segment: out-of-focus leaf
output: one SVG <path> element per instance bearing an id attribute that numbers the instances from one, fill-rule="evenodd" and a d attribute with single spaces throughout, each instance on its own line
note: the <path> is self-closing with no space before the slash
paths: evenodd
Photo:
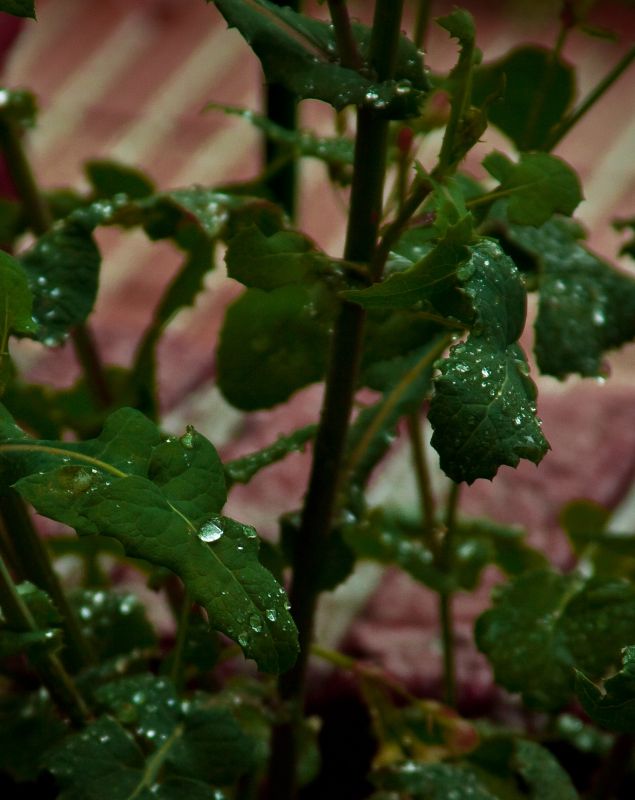
<path id="1" fill-rule="evenodd" d="M 270 445 L 258 451 L 246 455 L 225 463 L 224 467 L 226 479 L 228 486 L 234 483 L 247 483 L 262 469 L 282 459 L 291 452 L 303 451 L 306 445 L 314 436 L 317 429 L 317 425 L 309 425 L 295 431 L 291 434 L 281 436 Z"/>
<path id="2" fill-rule="evenodd" d="M 538 228 L 527 226 L 507 226 L 504 236 L 538 264 L 539 304 L 535 328 L 535 351 L 540 372 L 560 378 L 576 373 L 586 376 L 599 376 L 605 371 L 602 361 L 605 351 L 619 347 L 635 338 L 635 279 L 619 271 L 592 253 L 579 241 L 582 235 L 580 228 L 568 220 L 555 218 Z"/>
<path id="3" fill-rule="evenodd" d="M 569 699 L 573 689 L 573 668 L 577 667 L 594 679 L 601 677 L 606 669 L 618 660 L 621 649 L 631 641 L 635 614 L 635 590 L 629 582 L 601 577 L 586 579 L 574 574 L 564 575 L 548 570 L 538 570 L 522 574 L 511 583 L 497 590 L 493 607 L 476 620 L 476 639 L 479 649 L 485 653 L 494 669 L 497 682 L 510 691 L 522 693 L 527 704 L 553 710 L 562 707 Z"/>
<path id="4" fill-rule="evenodd" d="M 84 169 L 91 186 L 95 198 L 110 198 L 120 193 L 127 195 L 130 199 L 137 199 L 151 196 L 155 191 L 154 185 L 148 177 L 138 170 L 115 161 L 107 160 L 92 160 L 84 163 Z"/>
<path id="5" fill-rule="evenodd" d="M 297 390 L 313 382 L 320 380 L 324 373 L 329 338 L 328 329 L 333 317 L 332 302 L 319 287 L 309 288 L 299 285 L 289 285 L 267 292 L 257 289 L 248 289 L 228 309 L 220 337 L 218 352 L 218 378 L 220 389 L 231 404 L 243 410 L 267 408 L 285 401 Z"/>
<path id="6" fill-rule="evenodd" d="M 546 148 L 551 130 L 563 117 L 572 105 L 575 93 L 575 80 L 573 68 L 561 59 L 555 58 L 551 50 L 535 46 L 523 46 L 512 51 L 496 61 L 484 64 L 474 70 L 472 101 L 478 107 L 503 84 L 504 92 L 502 101 L 492 104 L 488 111 L 489 120 L 506 134 L 520 151 L 540 150 Z"/>
<path id="7" fill-rule="evenodd" d="M 603 691 L 598 688 L 582 671 L 576 670 L 576 694 L 586 712 L 593 721 L 599 725 L 612 731 L 630 734 L 635 733 L 635 646 L 626 646 L 623 651 L 622 656 L 623 665 L 621 670 L 613 676 L 604 681 Z"/>

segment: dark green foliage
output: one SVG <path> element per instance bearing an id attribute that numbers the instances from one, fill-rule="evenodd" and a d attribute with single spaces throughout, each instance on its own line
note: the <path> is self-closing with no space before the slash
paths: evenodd
<path id="1" fill-rule="evenodd" d="M 554 213 L 571 215 L 582 199 L 580 183 L 576 174 L 567 164 L 557 157 L 543 153 L 521 153 L 519 162 L 515 164 L 499 151 L 494 151 L 484 159 L 483 165 L 501 184 L 495 191 L 511 195 L 507 205 L 507 215 L 510 222 L 525 225 L 539 226 L 548 221 Z"/>
<path id="2" fill-rule="evenodd" d="M 593 721 L 608 730 L 630 734 L 635 733 L 635 646 L 626 646 L 622 654 L 623 666 L 619 672 L 604 682 L 602 691 L 581 671 L 576 671 L 576 682 L 575 687 L 577 696 L 586 712 Z"/>
<path id="3" fill-rule="evenodd" d="M 2 395 L 12 373 L 11 361 L 8 352 L 8 338 L 11 333 L 31 334 L 36 331 L 37 326 L 32 317 L 32 296 L 29 289 L 26 275 L 19 262 L 4 252 L 0 250 L 0 396 Z"/>
<path id="4" fill-rule="evenodd" d="M 604 353 L 635 338 L 635 279 L 619 271 L 595 255 L 580 242 L 583 234 L 578 225 L 556 217 L 538 228 L 512 225 L 505 228 L 505 237 L 535 260 L 538 271 L 539 304 L 535 330 L 535 349 L 537 361 L 541 372 L 561 378 L 576 372 L 584 376 L 602 375 L 605 370 L 602 361 Z"/>
<path id="5" fill-rule="evenodd" d="M 561 120 L 572 104 L 575 92 L 575 79 L 572 67 L 559 59 L 554 59 L 552 52 L 546 49 L 534 46 L 525 46 L 512 51 L 497 61 L 483 64 L 474 71 L 472 102 L 478 107 L 503 85 L 503 100 L 490 105 L 488 114 L 490 122 L 500 128 L 512 141 L 519 151 L 541 150 L 546 148 L 551 130 Z"/>
<path id="6" fill-rule="evenodd" d="M 476 643 L 492 663 L 497 681 L 510 691 L 521 692 L 526 702 L 532 705 L 553 710 L 560 708 L 569 700 L 573 689 L 573 667 L 577 668 L 596 679 L 618 660 L 621 648 L 631 642 L 635 613 L 635 588 L 627 581 L 601 577 L 584 579 L 574 574 L 564 575 L 548 570 L 539 570 L 522 575 L 496 592 L 494 606 L 478 619 L 476 627 Z"/>
<path id="7" fill-rule="evenodd" d="M 351 104 L 365 105 L 395 120 L 417 115 L 420 103 L 428 87 L 421 56 L 416 47 L 404 37 L 400 39 L 394 80 L 379 83 L 361 72 L 340 65 L 337 59 L 335 38 L 331 27 L 327 23 L 304 16 L 287 7 L 281 7 L 267 0 L 215 0 L 216 5 L 231 26 L 237 28 L 261 61 L 268 81 L 283 85 L 298 99 L 313 98 L 325 101 L 339 109 Z M 362 57 L 367 56 L 370 39 L 370 29 L 357 23 L 352 29 Z"/>
<path id="8" fill-rule="evenodd" d="M 58 651 L 62 645 L 61 617 L 49 598 L 41 589 L 28 582 L 24 582 L 17 587 L 18 592 L 32 616 L 36 626 L 36 630 L 23 631 L 15 631 L 4 619 L 0 624 L 0 661 L 23 652 L 36 661 L 44 654 Z"/>
<path id="9" fill-rule="evenodd" d="M 449 356 L 437 364 L 442 376 L 435 380 L 435 391 L 430 408 L 429 418 L 434 430 L 432 443 L 440 455 L 442 468 L 454 481 L 471 483 L 478 478 L 492 478 L 503 463 L 515 467 L 522 457 L 538 463 L 549 448 L 535 414 L 536 387 L 530 377 L 524 353 L 516 341 L 522 333 L 526 310 L 525 292 L 518 272 L 512 261 L 492 241 L 482 240 L 472 251 L 471 260 L 459 270 L 458 277 L 474 308 L 474 321 L 467 341 L 452 347 Z"/>
<path id="10" fill-rule="evenodd" d="M 212 445 L 191 428 L 180 438 L 164 438 L 154 425 L 140 413 L 124 408 L 111 416 L 99 438 L 81 443 L 31 441 L 7 420 L 4 427 L 13 440 L 0 445 L 0 457 L 6 476 L 40 512 L 76 528 L 80 534 L 99 534 L 113 537 L 121 543 L 128 554 L 175 571 L 208 612 L 212 626 L 235 639 L 249 657 L 254 657 L 264 671 L 282 670 L 292 662 L 296 653 L 295 630 L 286 608 L 284 591 L 260 564 L 257 557 L 258 544 L 255 530 L 218 515 L 226 499 L 223 467 Z"/>

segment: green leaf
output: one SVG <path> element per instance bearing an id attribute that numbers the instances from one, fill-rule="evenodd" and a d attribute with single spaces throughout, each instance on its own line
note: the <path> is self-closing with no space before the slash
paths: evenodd
<path id="1" fill-rule="evenodd" d="M 476 31 L 473 17 L 466 9 L 455 9 L 452 13 L 444 17 L 437 18 L 436 21 L 440 26 L 449 32 L 451 36 L 459 41 L 462 47 L 469 47 L 475 42 Z"/>
<path id="2" fill-rule="evenodd" d="M 478 107 L 504 82 L 504 93 L 502 101 L 492 104 L 489 109 L 489 120 L 506 134 L 520 151 L 540 150 L 546 147 L 551 130 L 563 117 L 572 105 L 575 93 L 575 80 L 573 68 L 558 58 L 554 58 L 553 51 L 535 46 L 524 46 L 512 51 L 496 61 L 477 67 L 474 71 L 473 80 L 472 103 Z"/>
<path id="3" fill-rule="evenodd" d="M 308 237 L 298 232 L 281 230 L 267 237 L 256 225 L 241 230 L 229 240 L 225 258 L 229 276 L 249 287 L 269 291 L 288 285 L 314 281 L 322 275 L 336 274 L 338 261 L 318 252 Z"/>
<path id="4" fill-rule="evenodd" d="M 102 534 L 119 540 L 127 554 L 174 571 L 184 582 L 194 599 L 207 610 L 211 626 L 239 642 L 247 657 L 254 658 L 264 672 L 284 671 L 293 662 L 297 649 L 295 628 L 286 607 L 286 594 L 259 562 L 256 531 L 230 519 L 217 516 L 226 499 L 223 467 L 212 445 L 191 428 L 180 438 L 164 438 L 149 420 L 133 409 L 121 409 L 110 416 L 100 438 L 83 442 L 42 442 L 18 435 L 7 418 L 0 427 L 12 440 L 0 444 L 0 465 L 21 494 L 42 513 L 76 528 L 80 534 Z"/>
<path id="5" fill-rule="evenodd" d="M 515 751 L 514 764 L 519 774 L 531 788 L 531 796 L 541 800 L 576 800 L 578 795 L 567 772 L 562 768 L 554 756 L 545 748 L 530 740 L 518 739 L 515 743 Z"/>
<path id="6" fill-rule="evenodd" d="M 328 330 L 333 314 L 331 301 L 320 287 L 310 288 L 298 285 L 289 285 L 267 292 L 257 289 L 248 289 L 227 310 L 217 351 L 219 387 L 226 399 L 237 408 L 247 411 L 271 407 L 288 399 L 295 391 L 322 378 L 325 368 L 329 335 Z"/>
<path id="7" fill-rule="evenodd" d="M 96 298 L 101 257 L 92 235 L 94 228 L 105 221 L 103 209 L 95 206 L 79 209 L 39 238 L 31 248 L 21 255 L 20 260 L 29 280 L 30 288 L 34 296 L 33 315 L 37 323 L 37 338 L 49 347 L 58 344 L 65 339 L 70 329 L 83 322 L 91 312 Z"/>
<path id="8" fill-rule="evenodd" d="M 316 435 L 317 425 L 308 425 L 295 431 L 291 434 L 280 436 L 275 442 L 260 450 L 227 462 L 224 466 L 226 482 L 228 487 L 235 483 L 247 483 L 262 469 L 282 459 L 291 452 L 299 452 L 304 451 L 306 444 Z"/>
<path id="9" fill-rule="evenodd" d="M 452 347 L 449 356 L 436 364 L 441 374 L 435 381 L 435 392 L 430 407 L 429 418 L 434 431 L 431 443 L 439 453 L 443 471 L 456 482 L 465 481 L 470 483 L 479 478 L 492 478 L 502 464 L 516 467 L 521 457 L 538 463 L 549 448 L 535 414 L 536 387 L 529 377 L 529 370 L 524 353 L 516 341 L 522 333 L 526 311 L 525 291 L 519 273 L 512 261 L 491 241 L 483 240 L 472 249 L 472 259 L 457 273 L 474 308 L 474 322 L 468 340 Z"/>
<path id="10" fill-rule="evenodd" d="M 229 784 L 252 766 L 252 741 L 242 731 L 229 710 L 218 706 L 211 707 L 203 701 L 202 695 L 192 701 L 180 702 L 175 686 L 168 679 L 145 674 L 116 681 L 99 688 L 96 693 L 96 699 L 100 707 L 132 731 L 140 742 L 162 754 L 164 774 L 169 777 L 181 777 L 221 785 Z"/>
<path id="11" fill-rule="evenodd" d="M 454 588 L 452 581 L 435 566 L 433 554 L 422 540 L 420 528 L 417 536 L 415 531 L 407 529 L 398 519 L 380 509 L 373 509 L 362 522 L 345 525 L 343 529 L 344 540 L 353 550 L 359 558 L 371 559 L 382 564 L 399 566 L 417 581 L 439 592 L 446 591 Z"/>
<path id="12" fill-rule="evenodd" d="M 21 17 L 36 19 L 34 0 L 0 0 L 0 11 Z"/>
<path id="13" fill-rule="evenodd" d="M 383 281 L 362 290 L 348 290 L 341 293 L 344 297 L 367 308 L 406 308 L 421 304 L 426 304 L 437 310 L 440 306 L 441 313 L 449 305 L 451 309 L 459 303 L 453 295 L 457 292 L 457 272 L 462 264 L 470 258 L 470 252 L 467 246 L 472 236 L 471 220 L 468 216 L 455 225 L 449 227 L 445 236 L 438 244 L 410 267 L 400 272 L 394 272 Z"/>
<path id="14" fill-rule="evenodd" d="M 598 376 L 605 372 L 602 359 L 605 352 L 635 339 L 635 279 L 619 271 L 584 247 L 580 242 L 581 231 L 576 225 L 564 219 L 555 218 L 538 228 L 511 226 L 505 229 L 505 237 L 537 262 L 540 298 L 535 326 L 535 349 L 537 362 L 541 372 L 561 379 L 576 372 L 583 376 Z"/>
<path id="15" fill-rule="evenodd" d="M 629 582 L 606 578 L 592 578 L 585 580 L 574 574 L 562 575 L 546 569 L 521 574 L 516 580 L 497 591 L 493 608 L 481 615 L 476 624 L 476 643 L 492 664 L 497 682 L 510 691 L 521 693 L 528 704 L 554 711 L 569 701 L 573 686 L 573 668 L 577 667 L 595 679 L 619 659 L 620 649 L 631 641 L 635 614 L 635 589 Z"/>
<path id="16" fill-rule="evenodd" d="M 211 103 L 206 106 L 206 110 L 217 110 L 229 115 L 239 116 L 263 132 L 269 140 L 290 146 L 297 155 L 316 158 L 331 166 L 340 168 L 352 166 L 354 159 L 354 144 L 351 139 L 344 137 L 326 137 L 318 136 L 308 131 L 290 130 L 279 125 L 272 121 L 267 117 L 250 110 L 232 106 Z"/>
<path id="17" fill-rule="evenodd" d="M 508 575 L 517 575 L 529 570 L 538 569 L 547 565 L 547 559 L 538 551 L 528 546 L 524 540 L 527 533 L 521 529 L 500 525 L 485 519 L 465 519 L 458 521 L 453 538 L 453 550 L 451 561 L 456 582 L 459 587 L 472 592 L 478 585 L 483 569 L 493 563 Z"/>
<path id="18" fill-rule="evenodd" d="M 402 764 L 381 770 L 373 775 L 373 782 L 381 788 L 393 792 L 403 792 L 413 800 L 446 800 L 450 797 L 454 800 L 499 800 L 498 796 L 490 792 L 486 786 L 480 781 L 474 771 L 467 766 L 456 764 L 437 763 L 429 764 L 407 761 Z"/>
<path id="19" fill-rule="evenodd" d="M 83 635 L 90 641 L 94 650 L 102 660 L 129 653 L 137 649 L 141 650 L 156 647 L 157 637 L 147 618 L 144 606 L 134 594 L 109 592 L 104 590 L 78 589 L 71 594 L 71 602 L 76 611 Z"/>
<path id="20" fill-rule="evenodd" d="M 45 654 L 58 651 L 62 645 L 62 632 L 59 626 L 61 619 L 57 610 L 46 593 L 26 580 L 17 587 L 18 592 L 31 614 L 37 627 L 37 630 L 12 630 L 9 625 L 5 622 L 0 609 L 0 659 L 5 659 L 23 652 L 31 657 L 36 661 Z"/>
<path id="21" fill-rule="evenodd" d="M 494 151 L 483 159 L 483 165 L 501 184 L 496 190 L 511 195 L 507 205 L 507 212 L 510 222 L 525 225 L 538 226 L 548 221 L 553 214 L 557 212 L 570 216 L 583 198 L 579 180 L 575 172 L 561 159 L 545 153 L 521 153 L 519 162 L 515 164 L 502 153 L 498 151 Z"/>
<path id="22" fill-rule="evenodd" d="M 84 170 L 92 189 L 95 198 L 110 198 L 117 194 L 122 193 L 133 199 L 140 199 L 154 194 L 155 188 L 151 180 L 140 171 L 126 165 L 110 160 L 92 160 L 84 163 Z"/>
<path id="23" fill-rule="evenodd" d="M 231 27 L 236 27 L 260 59 L 268 82 L 282 84 L 298 99 L 314 98 L 329 103 L 339 110 L 348 105 L 366 105 L 394 119 L 418 116 L 420 102 L 427 89 L 427 80 L 423 68 L 421 55 L 414 44 L 403 37 L 399 40 L 394 80 L 377 83 L 362 73 L 342 66 L 336 60 L 337 49 L 333 29 L 328 23 L 307 17 L 287 7 L 282 7 L 266 0 L 215 0 L 217 6 Z M 362 58 L 367 58 L 370 42 L 370 28 L 354 23 L 353 32 Z"/>
<path id="24" fill-rule="evenodd" d="M 635 646 L 625 646 L 622 655 L 623 666 L 619 672 L 604 682 L 603 691 L 596 687 L 582 671 L 576 670 L 576 681 L 575 688 L 576 694 L 586 712 L 593 721 L 599 725 L 612 731 L 630 734 L 635 733 Z"/>
<path id="25" fill-rule="evenodd" d="M 48 693 L 38 691 L 26 695 L 16 692 L 4 695 L 0 704 L 0 771 L 11 776 L 18 781 L 35 781 L 41 771 L 41 756 L 68 734 L 68 726 L 61 718 Z"/>

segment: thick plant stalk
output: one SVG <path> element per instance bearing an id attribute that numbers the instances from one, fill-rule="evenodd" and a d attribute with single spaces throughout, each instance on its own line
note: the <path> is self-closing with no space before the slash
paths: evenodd
<path id="1" fill-rule="evenodd" d="M 282 206 L 291 219 L 295 217 L 297 202 L 297 162 L 288 144 L 274 142 L 265 137 L 264 148 L 264 157 L 266 166 L 284 162 L 266 178 L 266 184 L 276 202 Z M 297 123 L 297 103 L 293 94 L 283 86 L 269 83 L 266 88 L 265 101 L 265 113 L 269 120 L 288 130 L 295 131 Z M 300 10 L 300 0 L 272 0 L 276 5 L 290 7 L 295 11 Z"/>
<path id="2" fill-rule="evenodd" d="M 359 370 L 365 317 L 363 308 L 343 301 L 335 326 L 320 422 L 314 448 L 311 474 L 303 510 L 290 594 L 292 609 L 299 633 L 300 653 L 294 667 L 280 678 L 279 690 L 288 718 L 274 730 L 270 773 L 269 796 L 272 800 L 289 800 L 294 796 L 297 765 L 296 730 L 302 711 L 306 672 L 318 593 L 315 577 L 318 573 L 323 550 L 330 533 L 340 481 L 342 460 Z M 388 122 L 369 107 L 358 109 L 354 170 L 344 258 L 351 261 L 369 263 L 374 253 L 381 215 L 387 145 Z M 393 73 L 403 5 L 400 0 L 377 0 L 371 41 L 370 60 L 379 80 L 389 79 Z M 337 41 L 348 38 L 342 33 Z"/>

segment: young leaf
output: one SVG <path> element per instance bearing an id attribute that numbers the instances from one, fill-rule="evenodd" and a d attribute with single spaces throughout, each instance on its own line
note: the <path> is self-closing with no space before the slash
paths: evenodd
<path id="1" fill-rule="evenodd" d="M 270 291 L 287 285 L 315 281 L 321 276 L 337 275 L 339 270 L 338 261 L 319 252 L 307 237 L 299 232 L 280 230 L 267 237 L 257 226 L 253 225 L 242 229 L 229 240 L 225 258 L 229 276 L 249 287 Z"/>
<path id="2" fill-rule="evenodd" d="M 474 70 L 472 102 L 478 107 L 504 83 L 503 101 L 491 105 L 488 112 L 489 120 L 506 134 L 520 151 L 541 150 L 545 147 L 552 129 L 564 116 L 572 104 L 575 94 L 575 79 L 572 67 L 553 55 L 552 51 L 535 46 L 524 46 L 512 51 L 496 61 L 478 67 Z M 548 79 L 548 89 L 544 85 Z"/>
<path id="3" fill-rule="evenodd" d="M 583 376 L 595 376 L 603 374 L 602 358 L 606 351 L 618 347 L 635 338 L 635 280 L 628 275 L 620 272 L 585 248 L 580 242 L 581 232 L 578 226 L 564 219 L 556 218 L 538 228 L 511 225 L 504 230 L 506 238 L 537 261 L 540 298 L 535 328 L 535 351 L 540 372 L 562 378 L 577 372 Z"/>
<path id="4" fill-rule="evenodd" d="M 237 408 L 247 411 L 269 407 L 285 401 L 297 390 L 322 378 L 325 368 L 330 326 L 333 314 L 331 302 L 320 287 L 310 288 L 299 285 L 288 285 L 266 292 L 256 288 L 248 289 L 227 309 L 217 352 L 219 387 L 228 401 Z"/>
<path id="5" fill-rule="evenodd" d="M 288 435 L 281 436 L 270 445 L 260 450 L 224 464 L 226 482 L 228 487 L 235 483 L 247 483 L 262 469 L 282 459 L 291 452 L 303 451 L 307 442 L 313 438 L 317 429 L 317 425 L 310 425 L 299 429 Z"/>
<path id="6" fill-rule="evenodd" d="M 622 655 L 623 666 L 619 672 L 604 682 L 603 693 L 581 670 L 576 670 L 575 692 L 585 711 L 594 722 L 603 727 L 613 731 L 631 734 L 635 733 L 635 646 L 625 646 Z"/>
<path id="7" fill-rule="evenodd" d="M 95 198 L 112 198 L 117 194 L 122 193 L 133 199 L 138 199 L 150 196 L 155 193 L 155 187 L 151 180 L 140 171 L 126 165 L 110 160 L 92 160 L 84 163 L 84 170 L 89 181 Z"/>
<path id="8" fill-rule="evenodd" d="M 437 364 L 441 374 L 435 381 L 435 392 L 430 407 L 429 418 L 434 430 L 432 444 L 439 453 L 443 471 L 456 482 L 464 481 L 471 483 L 478 478 L 492 478 L 503 463 L 515 467 L 522 457 L 538 463 L 549 448 L 535 414 L 536 387 L 529 377 L 529 370 L 523 351 L 516 342 L 523 330 L 526 310 L 525 292 L 518 272 L 512 261 L 492 242 L 483 240 L 472 248 L 472 258 L 459 272 L 459 278 L 474 308 L 474 323 L 467 341 L 451 348 L 449 356 Z"/>
<path id="9" fill-rule="evenodd" d="M 395 120 L 418 115 L 420 102 L 428 88 L 420 53 L 414 44 L 403 37 L 399 41 L 394 81 L 375 82 L 361 72 L 342 66 L 336 61 L 337 48 L 332 27 L 328 23 L 307 17 L 286 7 L 282 7 L 266 0 L 215 0 L 217 6 L 231 27 L 237 28 L 260 59 L 268 82 L 282 84 L 298 99 L 314 98 L 331 104 L 338 110 L 348 105 L 367 105 Z M 367 57 L 371 32 L 366 26 L 355 24 L 352 29 L 361 55 Z"/>
<path id="10" fill-rule="evenodd" d="M 575 172 L 561 159 L 545 153 L 521 153 L 519 162 L 515 164 L 499 151 L 494 151 L 483 159 L 483 165 L 501 184 L 496 190 L 511 195 L 507 204 L 507 214 L 510 222 L 525 225 L 539 226 L 548 221 L 554 213 L 558 212 L 570 216 L 583 198 L 579 180 Z"/>
<path id="11" fill-rule="evenodd" d="M 392 309 L 412 307 L 419 303 L 428 304 L 442 313 L 448 307 L 453 308 L 459 305 L 457 295 L 457 272 L 462 264 L 470 258 L 470 252 L 467 245 L 472 237 L 471 219 L 467 216 L 455 225 L 449 227 L 443 239 L 431 250 L 405 270 L 392 273 L 383 281 L 361 290 L 347 290 L 341 293 L 347 299 L 357 303 L 366 308 L 385 308 Z"/>
<path id="12" fill-rule="evenodd" d="M 562 707 L 569 699 L 572 691 L 574 666 L 596 679 L 619 658 L 620 650 L 631 641 L 635 614 L 635 589 L 629 582 L 607 578 L 591 578 L 586 580 L 574 574 L 564 575 L 548 570 L 538 570 L 520 575 L 516 580 L 497 591 L 493 608 L 481 615 L 476 624 L 476 643 L 489 659 L 494 669 L 497 682 L 510 691 L 522 693 L 527 704 L 553 710 Z"/>
<path id="13" fill-rule="evenodd" d="M 211 103 L 206 106 L 206 110 L 218 110 L 227 114 L 241 117 L 262 131 L 271 141 L 288 145 L 300 156 L 317 158 L 330 166 L 339 168 L 352 166 L 354 158 L 354 145 L 351 139 L 344 137 L 320 137 L 308 131 L 289 130 L 275 123 L 265 116 L 244 108 Z"/>
<path id="14" fill-rule="evenodd" d="M 155 426 L 139 412 L 123 408 L 110 416 L 99 438 L 79 443 L 30 440 L 6 418 L 0 427 L 4 440 L 0 445 L 0 465 L 21 494 L 43 514 L 75 527 L 80 534 L 101 534 L 118 539 L 128 554 L 174 571 L 184 582 L 194 599 L 207 610 L 211 626 L 239 642 L 247 657 L 254 658 L 263 671 L 284 671 L 294 660 L 297 648 L 295 628 L 286 607 L 285 592 L 259 563 L 256 531 L 230 519 L 217 516 L 226 499 L 223 467 L 212 445 L 191 428 L 179 439 L 163 438 Z"/>
<path id="15" fill-rule="evenodd" d="M 8 13 L 19 17 L 36 18 L 34 0 L 0 0 L 0 12 Z"/>

